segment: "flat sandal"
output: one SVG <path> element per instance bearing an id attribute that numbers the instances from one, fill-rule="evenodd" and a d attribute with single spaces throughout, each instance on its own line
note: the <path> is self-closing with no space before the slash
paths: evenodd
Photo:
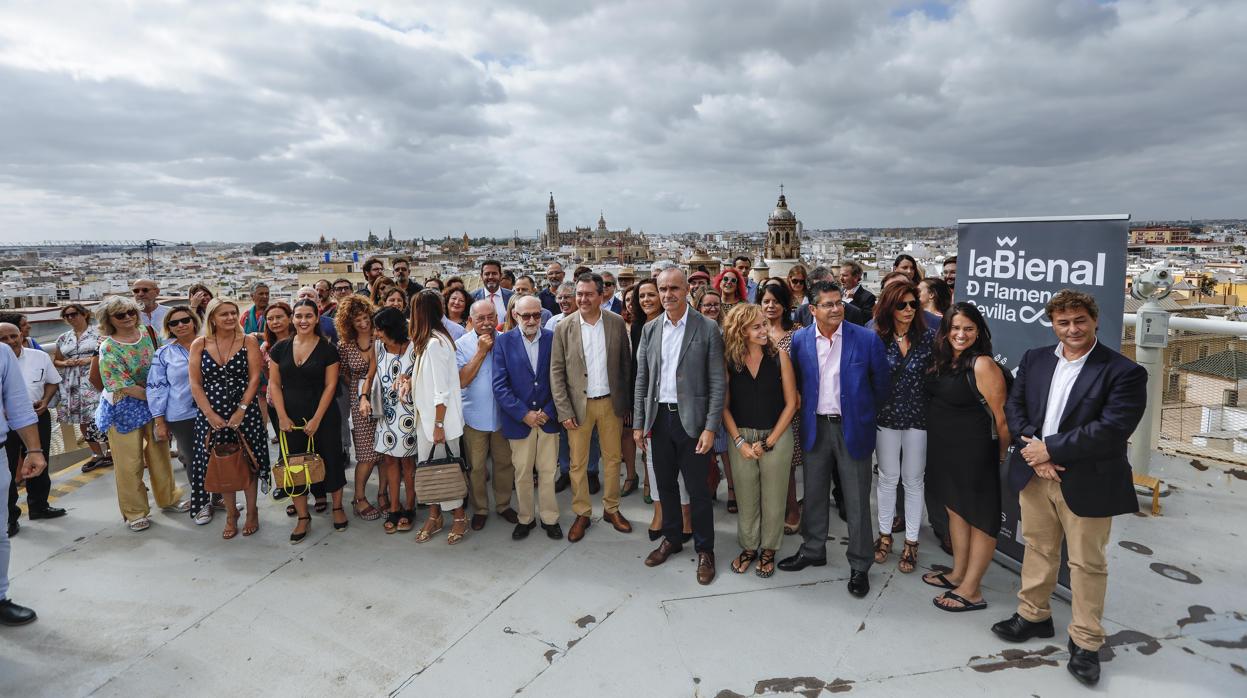
<path id="1" fill-rule="evenodd" d="M 874 553 L 874 560 L 876 564 L 881 564 L 886 561 L 893 547 L 893 539 L 891 534 L 882 534 L 875 540 Z"/>
<path id="2" fill-rule="evenodd" d="M 466 516 L 463 518 L 452 518 L 452 531 L 448 534 L 447 541 L 449 545 L 454 545 L 461 541 L 466 534 L 466 527 L 467 519 Z M 453 531 L 454 525 L 465 524 L 465 532 L 457 533 Z"/>
<path id="3" fill-rule="evenodd" d="M 918 559 L 917 556 L 918 542 L 913 542 L 906 540 L 904 543 L 904 548 L 902 553 L 898 562 L 898 569 L 901 573 L 908 574 L 913 572 L 916 567 Z"/>
<path id="4" fill-rule="evenodd" d="M 731 563 L 731 567 L 734 572 L 738 574 L 743 574 L 747 572 L 757 557 L 757 551 L 747 549 L 741 551 L 735 560 Z"/>
<path id="5" fill-rule="evenodd" d="M 769 578 L 774 574 L 775 568 L 775 550 L 763 549 L 759 558 L 758 564 L 755 570 L 755 574 L 761 578 Z M 767 565 L 771 566 L 769 570 L 762 569 Z"/>
<path id="6" fill-rule="evenodd" d="M 424 543 L 431 539 L 432 536 L 444 529 L 444 520 L 440 515 L 436 517 L 430 517 L 426 522 L 425 527 L 418 532 L 415 539 L 417 543 Z M 436 520 L 437 523 L 435 528 L 429 528 L 429 525 Z"/>

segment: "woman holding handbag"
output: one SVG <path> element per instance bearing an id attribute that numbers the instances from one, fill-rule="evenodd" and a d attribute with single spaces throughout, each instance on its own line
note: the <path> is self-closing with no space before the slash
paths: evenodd
<path id="1" fill-rule="evenodd" d="M 443 445 L 447 454 L 456 457 L 461 455 L 458 440 L 463 432 L 462 402 L 454 342 L 443 324 L 442 298 L 436 291 L 427 289 L 418 293 L 412 300 L 412 351 L 414 355 L 412 372 L 404 377 L 400 397 L 404 399 L 413 398 L 416 413 L 417 463 L 433 458 L 436 446 Z M 430 505 L 428 519 L 417 536 L 417 542 L 425 542 L 444 527 L 443 508 L 453 508 L 453 524 L 446 541 L 451 545 L 457 544 L 467 532 L 468 520 L 463 500 Z"/>
<path id="2" fill-rule="evenodd" d="M 342 506 L 342 491 L 346 481 L 341 435 L 341 416 L 334 399 L 338 381 L 340 359 L 337 351 L 321 332 L 317 303 L 310 299 L 302 299 L 293 306 L 294 336 L 276 343 L 270 350 L 269 387 L 283 438 L 283 459 L 290 453 L 313 452 L 319 454 L 324 466 L 324 479 L 320 482 L 288 489 L 298 521 L 290 537 L 292 544 L 302 542 L 310 528 L 307 498 L 308 491 L 320 498 L 332 493 L 334 530 L 339 531 L 347 529 L 348 521 Z M 279 481 L 276 486 L 287 487 L 287 483 Z M 323 510 L 322 501 L 317 502 L 318 509 Z"/>
<path id="3" fill-rule="evenodd" d="M 244 333 L 239 322 L 240 310 L 233 301 L 218 298 L 208 302 L 205 335 L 195 339 L 190 348 L 188 366 L 191 393 L 200 411 L 194 426 L 194 454 L 191 471 L 195 511 L 211 506 L 204 484 L 209 462 L 209 449 L 212 443 L 246 441 L 241 444 L 258 478 L 251 479 L 245 490 L 247 514 L 242 533 L 248 537 L 258 531 L 257 481 L 269 478 L 268 448 L 257 396 L 263 364 L 258 342 L 255 337 Z M 227 520 L 221 536 L 227 540 L 236 537 L 239 514 L 235 492 L 225 497 Z"/>

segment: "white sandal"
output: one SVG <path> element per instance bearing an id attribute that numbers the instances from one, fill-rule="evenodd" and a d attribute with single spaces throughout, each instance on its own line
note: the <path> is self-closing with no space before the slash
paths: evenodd
<path id="1" fill-rule="evenodd" d="M 151 519 L 145 516 L 126 523 L 132 532 L 140 532 L 148 529 L 151 525 Z"/>

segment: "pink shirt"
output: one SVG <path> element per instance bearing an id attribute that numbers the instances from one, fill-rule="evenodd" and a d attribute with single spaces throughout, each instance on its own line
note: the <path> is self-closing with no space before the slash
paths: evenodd
<path id="1" fill-rule="evenodd" d="M 820 379 L 818 401 L 816 407 L 816 415 L 841 415 L 840 384 L 840 369 L 843 341 L 843 322 L 842 321 L 829 339 L 815 325 L 816 347 Z"/>

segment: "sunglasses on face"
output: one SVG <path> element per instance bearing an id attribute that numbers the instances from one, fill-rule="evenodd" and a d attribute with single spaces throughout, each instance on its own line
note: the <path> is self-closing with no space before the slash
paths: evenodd
<path id="1" fill-rule="evenodd" d="M 805 279 L 801 278 L 794 278 L 790 280 L 793 285 L 804 285 L 805 283 Z"/>
<path id="2" fill-rule="evenodd" d="M 733 277 L 724 277 L 721 282 L 723 284 L 735 284 L 737 280 Z"/>
<path id="3" fill-rule="evenodd" d="M 111 314 L 114 319 L 120 320 L 133 317 L 137 317 L 138 313 L 133 309 Z"/>
<path id="4" fill-rule="evenodd" d="M 539 320 L 541 317 L 541 313 L 539 312 L 537 313 L 522 313 L 516 315 L 522 320 Z"/>
<path id="5" fill-rule="evenodd" d="M 915 311 L 921 309 L 921 304 L 916 300 L 912 300 L 908 301 L 905 301 L 898 303 L 897 308 L 898 310 L 911 309 Z"/>
<path id="6" fill-rule="evenodd" d="M 71 311 L 63 314 L 62 317 L 64 319 L 68 319 L 78 317 L 82 314 L 76 311 Z"/>
<path id="7" fill-rule="evenodd" d="M 336 286 L 333 290 L 340 293 L 349 292 L 353 289 L 349 286 Z"/>
<path id="8" fill-rule="evenodd" d="M 135 288 L 131 291 L 135 294 L 140 294 L 145 293 L 152 292 L 156 289 L 150 288 Z"/>
<path id="9" fill-rule="evenodd" d="M 171 318 L 168 322 L 169 327 L 176 327 L 185 324 L 190 324 L 194 322 L 189 316 L 180 318 L 172 319 Z"/>

